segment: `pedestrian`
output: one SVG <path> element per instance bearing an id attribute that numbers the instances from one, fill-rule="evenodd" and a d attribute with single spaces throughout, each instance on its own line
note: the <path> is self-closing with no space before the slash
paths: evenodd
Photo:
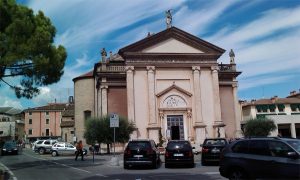
<path id="1" fill-rule="evenodd" d="M 77 150 L 75 160 L 76 162 L 79 155 L 80 153 L 81 157 L 81 160 L 84 161 L 83 156 L 83 147 L 81 139 L 77 144 L 76 147 Z"/>

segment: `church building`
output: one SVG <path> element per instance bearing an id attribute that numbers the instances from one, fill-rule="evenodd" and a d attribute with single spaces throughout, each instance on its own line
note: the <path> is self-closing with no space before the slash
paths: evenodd
<path id="1" fill-rule="evenodd" d="M 131 136 L 132 139 L 154 139 L 158 144 L 160 132 L 164 140 L 188 140 L 197 145 L 202 143 L 205 138 L 225 137 L 230 138 L 239 137 L 241 132 L 240 127 L 241 113 L 237 95 L 237 82 L 236 78 L 241 72 L 236 71 L 235 56 L 233 51 L 229 52 L 230 64 L 217 63 L 218 58 L 223 54 L 225 50 L 175 27 L 168 26 L 168 28 L 156 34 L 149 34 L 143 39 L 120 49 L 116 54 L 110 53 L 108 57 L 104 48 L 101 53 L 102 57 L 100 62 L 95 64 L 93 70 L 73 79 L 74 83 L 75 107 L 75 134 L 78 139 L 83 139 L 84 129 L 84 121 L 90 117 L 99 117 L 113 113 L 123 116 L 135 124 L 136 129 Z"/>

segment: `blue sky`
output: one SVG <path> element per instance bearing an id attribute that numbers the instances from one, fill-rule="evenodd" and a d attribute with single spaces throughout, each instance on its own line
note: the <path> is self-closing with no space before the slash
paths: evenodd
<path id="1" fill-rule="evenodd" d="M 0 106 L 11 106 L 21 108 L 26 108 L 44 105 L 49 102 L 66 102 L 68 95 L 73 95 L 73 83 L 72 79 L 92 69 L 95 63 L 100 60 L 100 49 L 105 47 L 107 51 L 117 52 L 121 48 L 145 37 L 148 32 L 156 33 L 165 29 L 165 10 L 173 9 L 173 25 L 200 38 L 210 42 L 226 50 L 218 62 L 229 63 L 228 54 L 231 48 L 235 50 L 237 69 L 243 73 L 238 77 L 239 85 L 238 94 L 240 99 L 258 99 L 263 97 L 268 98 L 275 95 L 286 97 L 292 89 L 299 91 L 300 85 L 300 0 L 294 0 L 211 0 L 126 0 L 50 0 L 19 0 L 18 2 L 31 8 L 36 12 L 41 9 L 51 20 L 57 30 L 55 42 L 66 47 L 68 54 L 63 76 L 58 83 L 45 87 L 41 87 L 41 94 L 31 100 L 17 99 L 12 91 L 3 84 L 0 88 Z"/>

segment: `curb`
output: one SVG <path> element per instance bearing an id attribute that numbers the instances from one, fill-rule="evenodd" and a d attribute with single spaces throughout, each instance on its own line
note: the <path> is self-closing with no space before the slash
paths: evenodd
<path id="1" fill-rule="evenodd" d="M 2 163 L 0 161 L 0 170 L 3 170 L 3 174 L 0 175 L 1 179 L 6 180 L 17 180 L 17 179 L 14 175 L 12 171 Z"/>

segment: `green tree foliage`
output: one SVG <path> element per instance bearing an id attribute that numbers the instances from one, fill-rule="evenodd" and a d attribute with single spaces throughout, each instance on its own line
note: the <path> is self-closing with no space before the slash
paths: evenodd
<path id="1" fill-rule="evenodd" d="M 107 153 L 110 153 L 109 145 L 113 143 L 113 128 L 110 128 L 110 117 L 108 116 L 104 116 L 100 118 L 92 118 L 87 120 L 85 124 L 85 128 L 84 137 L 86 140 L 88 144 L 94 144 L 96 141 L 100 143 L 104 143 L 107 144 Z M 116 142 L 121 143 L 125 143 L 126 141 L 127 143 L 130 138 L 130 134 L 134 131 L 135 127 L 132 123 L 127 120 L 126 118 L 120 117 L 119 120 L 119 128 L 115 128 L 116 136 Z"/>
<path id="2" fill-rule="evenodd" d="M 18 4 L 13 0 L 0 0 L 0 82 L 7 84 L 14 90 L 18 98 L 24 97 L 29 99 L 39 94 L 38 86 L 46 86 L 58 82 L 63 74 L 63 70 L 67 54 L 65 49 L 62 45 L 57 47 L 53 44 L 56 31 L 49 18 L 48 18 L 40 11 L 35 15 L 32 10 L 24 6 Z M 21 82 L 13 85 L 7 82 L 6 77 L 12 77 Z"/>
<path id="3" fill-rule="evenodd" d="M 273 131 L 276 129 L 276 125 L 275 125 L 274 121 L 266 118 L 261 118 L 257 119 L 254 119 L 247 121 L 244 127 L 244 135 L 245 137 L 256 136 L 267 136 Z"/>

